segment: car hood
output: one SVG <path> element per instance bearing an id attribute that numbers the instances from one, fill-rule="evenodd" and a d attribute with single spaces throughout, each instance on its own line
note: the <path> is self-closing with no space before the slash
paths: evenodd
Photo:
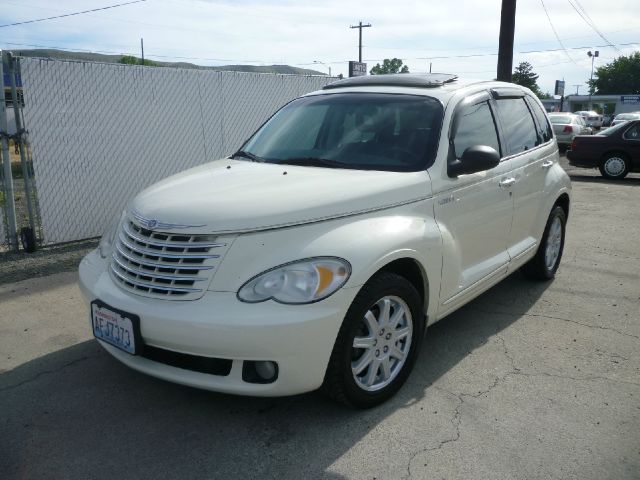
<path id="1" fill-rule="evenodd" d="M 276 228 L 318 221 L 377 210 L 417 201 L 431 196 L 431 183 L 427 172 L 399 172 L 371 171 L 280 165 L 223 159 L 194 168 L 168 178 L 146 189 L 133 199 L 128 208 L 130 214 L 145 226 L 156 230 L 187 229 L 193 233 L 236 233 Z"/>

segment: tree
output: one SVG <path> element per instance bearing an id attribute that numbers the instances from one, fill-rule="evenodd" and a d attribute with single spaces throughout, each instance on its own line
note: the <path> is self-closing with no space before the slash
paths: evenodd
<path id="1" fill-rule="evenodd" d="M 536 95 L 541 98 L 544 96 L 537 84 L 538 75 L 533 72 L 533 68 L 531 64 L 527 62 L 521 62 L 516 68 L 512 76 L 512 82 L 530 89 Z"/>
<path id="2" fill-rule="evenodd" d="M 395 58 L 391 59 L 383 59 L 383 65 L 377 64 L 369 71 L 373 75 L 383 74 L 402 73 L 409 73 L 408 66 L 404 65 L 401 59 Z"/>
<path id="3" fill-rule="evenodd" d="M 119 63 L 123 64 L 127 64 L 138 65 L 142 64 L 142 60 L 140 58 L 133 56 L 125 55 L 120 58 Z M 157 63 L 153 61 L 145 59 L 144 61 L 144 65 L 147 66 L 157 66 Z"/>
<path id="4" fill-rule="evenodd" d="M 640 52 L 635 52 L 628 56 L 621 56 L 617 58 L 612 62 L 602 67 L 598 67 L 594 73 L 594 79 L 587 82 L 592 93 L 603 94 L 640 94 Z"/>

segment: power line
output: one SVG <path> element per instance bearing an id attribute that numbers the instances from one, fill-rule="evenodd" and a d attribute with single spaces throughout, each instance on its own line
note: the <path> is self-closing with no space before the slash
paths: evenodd
<path id="1" fill-rule="evenodd" d="M 620 53 L 622 52 L 616 47 L 616 45 L 611 42 L 602 34 L 584 8 L 579 3 L 577 0 L 575 0 L 576 5 L 570 0 L 567 0 L 572 7 L 585 22 L 589 26 L 606 42 Z M 580 9 L 576 8 L 577 4 Z"/>
<path id="2" fill-rule="evenodd" d="M 35 44 L 30 44 L 11 42 L 0 42 L 1 44 L 19 47 L 28 47 L 92 53 L 98 53 L 108 55 L 130 55 L 134 56 L 139 53 L 134 52 L 107 50 L 91 50 L 79 48 L 74 48 L 49 45 Z M 279 63 L 276 61 L 216 58 L 206 57 L 152 54 L 145 53 L 145 57 L 149 58 L 210 61 L 219 62 L 270 64 Z M 417 57 L 405 57 L 401 60 L 428 60 L 478 58 L 485 57 L 497 56 L 497 53 L 485 53 L 483 54 L 451 55 L 445 56 Z M 595 48 L 606 48 L 611 46 L 610 45 L 595 45 L 571 47 L 566 48 L 531 50 L 514 52 L 521 55 L 525 55 L 539 53 L 550 53 L 571 50 L 585 50 Z M 325 61 L 324 63 L 333 65 L 348 63 L 348 60 Z M 299 66 L 307 66 L 314 65 L 314 62 L 304 62 L 302 63 L 293 63 L 290 65 Z M 619 46 L 628 46 L 640 44 L 640 40 L 634 42 L 620 43 Z M 383 60 L 381 59 L 364 59 L 371 62 Z M 557 63 L 567 63 L 566 61 Z M 574 64 L 576 62 L 571 59 Z"/>
<path id="3" fill-rule="evenodd" d="M 555 36 L 562 48 L 565 52 L 567 56 L 574 64 L 578 65 L 574 59 L 570 56 L 567 50 L 561 40 L 552 22 L 544 1 L 545 0 L 540 0 L 546 15 L 549 23 Z"/>
<path id="4" fill-rule="evenodd" d="M 55 16 L 25 21 L 12 23 L 8 24 L 0 25 L 0 28 L 27 24 L 62 18 L 74 16 L 98 11 L 106 10 L 128 5 L 144 2 L 148 0 L 134 0 L 128 2 L 101 7 L 93 9 L 66 14 Z"/>

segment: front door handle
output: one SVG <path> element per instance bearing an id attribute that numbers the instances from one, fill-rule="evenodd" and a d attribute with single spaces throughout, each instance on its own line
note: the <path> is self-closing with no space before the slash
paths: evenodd
<path id="1" fill-rule="evenodd" d="M 542 163 L 542 168 L 549 168 L 555 163 L 551 160 L 549 160 Z"/>
<path id="2" fill-rule="evenodd" d="M 499 182 L 499 186 L 503 188 L 507 188 L 510 187 L 516 183 L 516 179 L 512 177 L 508 178 L 507 178 Z"/>

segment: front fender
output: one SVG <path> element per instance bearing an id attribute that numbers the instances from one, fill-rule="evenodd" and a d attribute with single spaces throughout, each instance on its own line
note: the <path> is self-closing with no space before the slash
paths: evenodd
<path id="1" fill-rule="evenodd" d="M 319 256 L 336 256 L 348 260 L 352 267 L 352 274 L 344 288 L 360 287 L 379 270 L 395 260 L 406 258 L 414 259 L 426 275 L 423 282 L 429 286 L 427 298 L 437 300 L 442 264 L 440 231 L 433 218 L 433 207 L 430 199 L 415 203 L 372 213 L 283 229 L 239 235 L 225 257 L 210 285 L 208 290 L 237 292 L 246 281 L 262 272 L 282 264 L 301 259 Z M 436 306 L 438 301 L 430 301 L 429 306 Z"/>

